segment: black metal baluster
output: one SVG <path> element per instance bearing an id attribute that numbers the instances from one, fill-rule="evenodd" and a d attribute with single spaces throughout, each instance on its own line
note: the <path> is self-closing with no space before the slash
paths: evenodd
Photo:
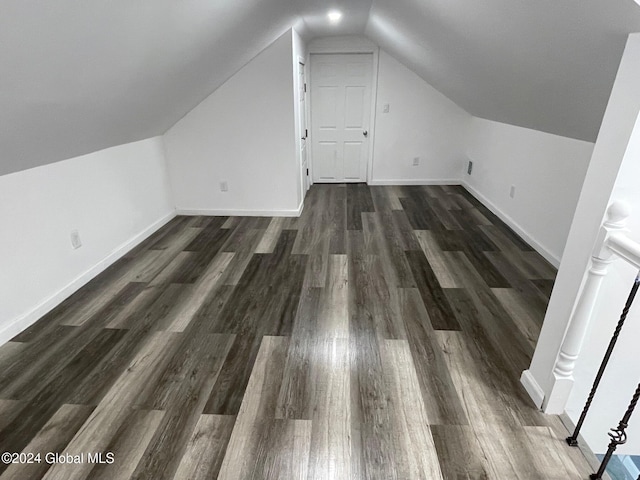
<path id="1" fill-rule="evenodd" d="M 638 384 L 637 388 L 628 407 L 617 428 L 611 430 L 609 434 L 611 441 L 597 473 L 591 474 L 590 477 L 593 480 L 601 479 L 611 458 L 617 447 L 619 445 L 626 443 L 627 438 L 626 433 L 626 429 L 640 396 L 640 384 Z"/>
<path id="2" fill-rule="evenodd" d="M 636 277 L 633 285 L 628 297 L 620 318 L 596 376 L 595 380 L 583 410 L 572 435 L 566 438 L 567 443 L 572 446 L 578 446 L 578 436 L 592 402 L 595 394 L 611 356 L 622 328 L 640 285 L 640 272 Z"/>

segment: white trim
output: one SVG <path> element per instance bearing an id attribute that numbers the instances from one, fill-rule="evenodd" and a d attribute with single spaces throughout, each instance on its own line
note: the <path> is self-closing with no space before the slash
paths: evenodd
<path id="1" fill-rule="evenodd" d="M 370 137 L 369 151 L 368 153 L 366 179 L 367 183 L 371 182 L 373 178 L 374 155 L 376 131 L 377 105 L 379 66 L 379 47 L 375 47 L 372 52 L 373 58 L 372 86 L 371 89 L 371 104 L 370 121 L 371 123 L 369 127 Z"/>
<path id="2" fill-rule="evenodd" d="M 298 70 L 299 70 L 299 65 L 303 65 L 304 87 L 302 97 L 304 101 L 304 124 L 306 132 L 300 131 L 296 142 L 298 154 L 298 162 L 300 169 L 301 191 L 302 203 L 312 183 L 312 179 L 310 175 L 311 171 L 309 159 L 309 137 L 308 133 L 310 129 L 309 116 L 308 118 L 309 110 L 308 106 L 307 77 L 307 62 L 305 57 L 298 55 Z M 304 140 L 305 141 L 306 161 L 306 173 L 302 163 L 302 139 L 301 135 L 306 133 Z M 296 77 L 295 81 L 299 81 L 299 71 L 296 70 Z M 298 110 L 299 121 L 303 117 Z M 298 97 L 298 108 L 299 110 L 301 101 Z M 307 181 L 309 182 L 307 187 Z"/>
<path id="3" fill-rule="evenodd" d="M 488 208 L 511 228 L 549 262 L 555 267 L 558 268 L 560 264 L 560 259 L 553 254 L 549 250 L 536 240 L 527 232 L 514 220 L 509 216 L 503 212 L 493 203 L 463 180 L 461 184 L 466 190 Z"/>
<path id="4" fill-rule="evenodd" d="M 432 185 L 460 185 L 460 179 L 400 179 L 390 180 L 382 179 L 378 180 L 376 179 L 368 182 L 369 185 L 374 186 L 409 186 Z"/>
<path id="5" fill-rule="evenodd" d="M 307 92 L 305 92 L 305 120 L 308 133 L 306 140 L 306 149 L 308 174 L 309 188 L 314 184 L 313 180 L 313 176 L 311 156 L 312 156 L 311 151 L 311 118 L 310 116 L 311 112 L 310 91 L 311 87 L 310 76 L 310 63 L 311 61 L 309 53 L 307 51 L 307 58 L 305 58 L 305 81 L 307 85 Z M 303 201 L 306 196 L 306 192 L 305 191 L 303 195 Z"/>
<path id="6" fill-rule="evenodd" d="M 0 346 L 18 334 L 26 329 L 98 275 L 155 232 L 166 224 L 176 216 L 177 212 L 173 211 L 150 225 L 141 232 L 125 242 L 96 264 L 77 277 L 61 289 L 24 314 L 6 323 L 0 330 Z"/>
<path id="7" fill-rule="evenodd" d="M 294 210 L 252 210 L 230 209 L 176 209 L 176 215 L 197 216 L 248 216 L 271 217 L 299 217 L 302 211 L 305 202 L 301 202 L 298 208 Z"/>
<path id="8" fill-rule="evenodd" d="M 542 408 L 544 400 L 544 392 L 531 373 L 530 370 L 523 370 L 520 380 L 521 383 L 533 401 L 537 408 Z"/>
<path id="9" fill-rule="evenodd" d="M 307 54 L 322 54 L 345 53 L 372 53 L 374 49 L 380 48 L 374 43 L 362 36 L 338 36 L 334 37 L 320 37 L 311 41 L 307 46 Z"/>

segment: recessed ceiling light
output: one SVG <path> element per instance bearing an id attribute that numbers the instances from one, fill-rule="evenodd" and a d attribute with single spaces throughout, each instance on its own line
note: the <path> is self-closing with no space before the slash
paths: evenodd
<path id="1" fill-rule="evenodd" d="M 327 15 L 329 20 L 331 24 L 336 24 L 340 21 L 342 17 L 342 13 L 341 12 L 336 10 L 331 10 Z"/>

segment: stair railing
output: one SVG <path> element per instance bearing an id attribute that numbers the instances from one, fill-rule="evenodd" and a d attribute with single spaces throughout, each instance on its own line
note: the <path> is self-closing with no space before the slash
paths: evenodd
<path id="1" fill-rule="evenodd" d="M 558 384 L 571 387 L 573 383 L 573 371 L 585 337 L 586 331 L 591 319 L 601 284 L 610 264 L 617 259 L 622 259 L 640 271 L 640 244 L 629 238 L 626 234 L 625 224 L 629 214 L 629 208 L 623 202 L 615 202 L 607 209 L 607 217 L 599 232 L 592 257 L 591 264 L 583 289 L 575 309 L 561 348 L 553 373 Z M 578 447 L 578 437 L 617 342 L 640 285 L 640 272 L 636 277 L 595 378 L 594 382 L 574 431 L 566 440 L 569 445 Z M 618 446 L 623 444 L 627 441 L 626 429 L 640 397 L 640 385 L 639 383 L 627 409 L 616 428 L 612 428 L 608 435 L 611 439 L 606 453 L 596 473 L 591 474 L 590 479 L 601 479 L 611 458 Z"/>

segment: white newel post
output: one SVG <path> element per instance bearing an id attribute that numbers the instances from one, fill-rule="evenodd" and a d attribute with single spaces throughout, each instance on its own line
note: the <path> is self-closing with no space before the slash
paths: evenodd
<path id="1" fill-rule="evenodd" d="M 590 268 L 582 291 L 575 308 L 565 336 L 553 371 L 552 386 L 550 393 L 545 397 L 543 404 L 543 412 L 551 414 L 559 414 L 563 413 L 574 383 L 573 372 L 576 361 L 580 353 L 587 329 L 589 325 L 602 281 L 607 272 L 609 264 L 615 259 L 613 252 L 608 248 L 607 241 L 611 235 L 623 231 L 630 212 L 629 208 L 625 203 L 615 202 L 608 208 L 606 220 L 601 228 L 596 241 Z"/>

